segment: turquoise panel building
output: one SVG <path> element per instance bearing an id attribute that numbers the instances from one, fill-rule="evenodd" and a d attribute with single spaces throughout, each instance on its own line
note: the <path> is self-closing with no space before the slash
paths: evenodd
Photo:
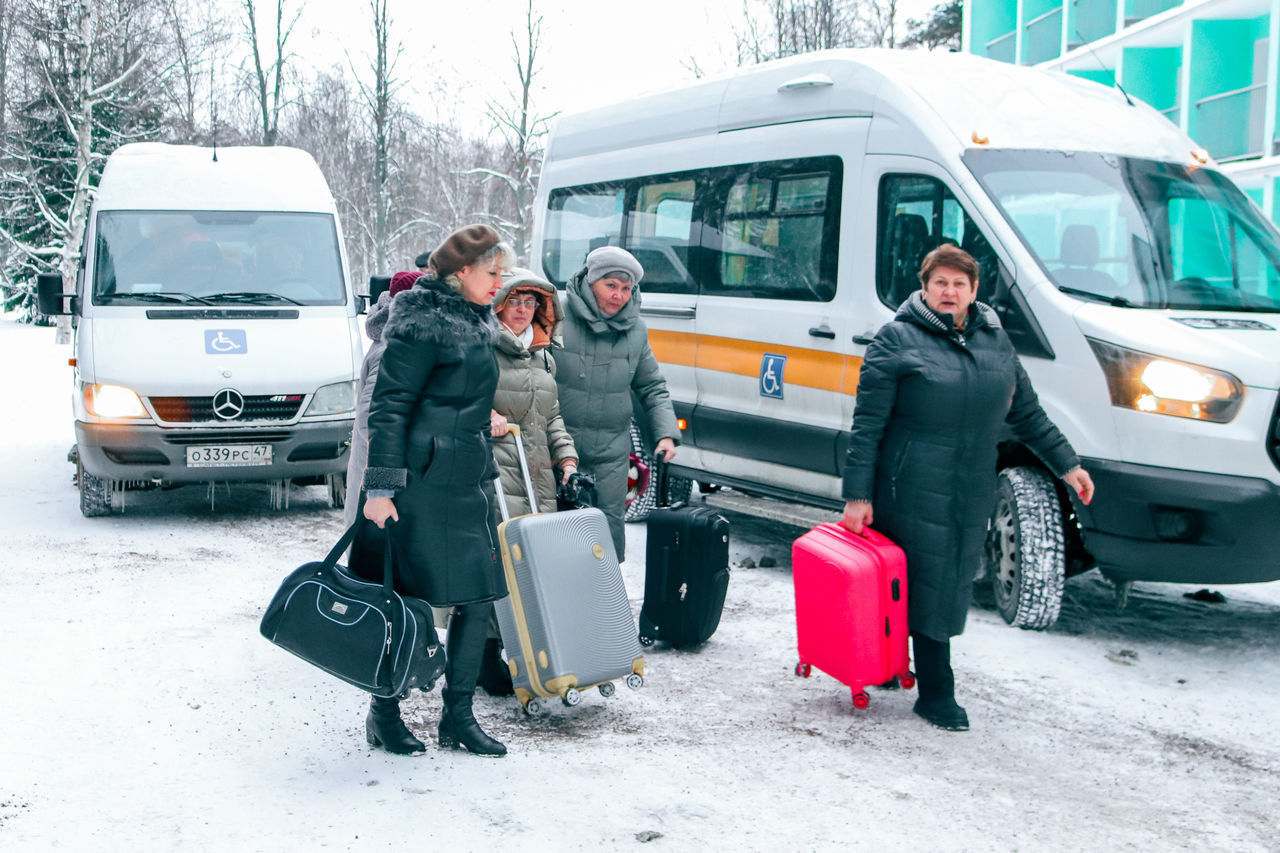
<path id="1" fill-rule="evenodd" d="M 1279 222 L 1280 136 L 1277 120 L 1280 85 L 1280 0 L 977 0 L 964 0 L 963 51 L 1002 61 L 1059 70 L 1109 85 L 1119 84 L 1131 97 L 1144 99 L 1199 142 L 1275 222 Z"/>

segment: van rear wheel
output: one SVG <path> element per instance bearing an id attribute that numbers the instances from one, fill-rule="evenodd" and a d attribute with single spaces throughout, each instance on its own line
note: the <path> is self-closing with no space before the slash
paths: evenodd
<path id="1" fill-rule="evenodd" d="M 1065 576 L 1065 552 L 1062 520 L 1054 478 L 1040 468 L 1010 467 L 999 473 L 996 504 L 988 532 L 985 551 L 986 577 L 991 581 L 997 610 L 1009 625 L 1041 631 L 1053 625 L 1060 614 Z"/>
<path id="2" fill-rule="evenodd" d="M 643 436 L 638 426 L 633 421 L 630 427 L 632 449 L 628 475 L 629 479 L 624 520 L 628 522 L 643 522 L 658 504 L 658 479 L 655 461 L 649 448 L 645 447 Z M 688 503 L 692 492 L 693 481 L 684 477 L 670 476 L 668 486 L 668 500 L 673 505 Z"/>
<path id="3" fill-rule="evenodd" d="M 346 472 L 338 472 L 326 475 L 325 480 L 328 491 L 328 499 L 331 507 L 340 509 L 344 507 L 347 489 Z"/>
<path id="4" fill-rule="evenodd" d="M 81 512 L 84 517 L 102 517 L 111 515 L 114 510 L 113 500 L 114 484 L 111 480 L 98 477 L 86 471 L 81 461 L 77 457 L 77 479 Z"/>

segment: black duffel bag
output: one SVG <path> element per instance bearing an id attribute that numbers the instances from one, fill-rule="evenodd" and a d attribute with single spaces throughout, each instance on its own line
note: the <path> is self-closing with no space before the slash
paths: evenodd
<path id="1" fill-rule="evenodd" d="M 429 691 L 445 668 L 445 653 L 436 636 L 430 604 L 423 600 L 398 594 L 393 590 L 390 536 L 365 519 L 359 517 L 322 561 L 303 564 L 286 578 L 268 606 L 259 629 L 266 639 L 325 671 L 378 697 L 403 699 L 413 687 Z M 355 538 L 361 526 L 366 524 L 369 537 L 380 535 L 383 541 L 383 581 L 380 585 L 357 577 L 336 562 Z"/>

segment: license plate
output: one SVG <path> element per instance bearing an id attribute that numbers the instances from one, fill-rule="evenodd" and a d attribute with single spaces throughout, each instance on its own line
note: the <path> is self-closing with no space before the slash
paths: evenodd
<path id="1" fill-rule="evenodd" d="M 259 445 L 224 445 L 190 446 L 186 448 L 186 467 L 220 467 L 263 466 L 272 464 L 272 446 L 268 444 Z"/>

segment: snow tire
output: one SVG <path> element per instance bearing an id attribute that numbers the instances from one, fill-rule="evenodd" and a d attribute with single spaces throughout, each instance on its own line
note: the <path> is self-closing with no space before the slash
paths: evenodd
<path id="1" fill-rule="evenodd" d="M 113 481 L 93 475 L 85 470 L 82 463 L 77 458 L 77 482 L 79 491 L 80 509 L 83 516 L 89 518 L 110 516 L 114 510 L 113 498 L 114 486 Z"/>
<path id="2" fill-rule="evenodd" d="M 645 446 L 642 434 L 637 424 L 633 421 L 630 427 L 632 446 L 632 453 L 648 466 L 649 477 L 644 490 L 638 493 L 627 502 L 624 517 L 625 522 L 640 522 L 646 520 L 651 510 L 657 506 L 658 498 L 657 492 L 658 480 L 654 458 Z M 676 506 L 688 503 L 692 492 L 693 480 L 673 475 L 669 477 L 668 496 L 671 505 Z"/>
<path id="3" fill-rule="evenodd" d="M 1011 626 L 1043 631 L 1056 622 L 1060 614 L 1065 576 L 1065 552 L 1062 517 L 1055 482 L 1046 471 L 1030 467 L 1010 467 L 999 473 L 996 503 L 988 533 L 984 557 L 986 576 L 991 582 L 997 610 Z"/>
<path id="4" fill-rule="evenodd" d="M 328 498 L 330 507 L 340 509 L 344 507 L 345 503 L 347 481 L 345 472 L 339 472 L 326 475 L 325 480 L 328 490 Z"/>

